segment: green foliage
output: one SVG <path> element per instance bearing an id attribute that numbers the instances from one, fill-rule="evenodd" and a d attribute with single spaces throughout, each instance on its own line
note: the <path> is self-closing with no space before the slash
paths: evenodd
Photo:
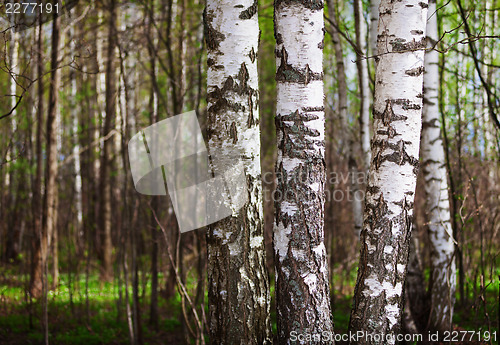
<path id="1" fill-rule="evenodd" d="M 69 285 L 69 277 L 66 273 L 61 275 L 60 285 L 57 290 L 48 292 L 49 331 L 51 344 L 75 344 L 79 345 L 98 344 L 129 344 L 129 336 L 124 302 L 118 309 L 119 291 L 117 284 L 100 282 L 98 273 L 94 272 L 89 277 L 88 283 L 89 313 L 87 314 L 85 285 L 86 279 L 84 274 L 72 278 L 72 286 Z M 42 324 L 42 300 L 33 300 L 32 304 L 27 300 L 23 284 L 13 284 L 13 282 L 29 281 L 27 276 L 17 276 L 11 271 L 6 271 L 12 280 L 0 282 L 0 343 L 4 344 L 35 343 L 40 343 L 44 340 Z M 155 332 L 148 328 L 147 318 L 149 307 L 150 286 L 148 282 L 145 292 L 139 292 L 142 297 L 140 301 L 143 318 L 142 324 L 145 340 L 157 343 L 165 334 L 178 335 L 181 328 L 181 299 L 178 293 L 172 300 L 159 299 L 160 318 L 160 332 Z M 195 281 L 188 281 L 187 289 L 194 288 Z M 132 304 L 132 289 L 129 285 L 129 303 Z M 31 309 L 33 327 L 30 327 L 30 311 Z M 122 287 L 122 296 L 124 296 L 124 287 Z"/>

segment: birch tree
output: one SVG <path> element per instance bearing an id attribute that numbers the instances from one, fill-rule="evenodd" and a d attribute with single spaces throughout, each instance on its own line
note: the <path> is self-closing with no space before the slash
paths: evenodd
<path id="1" fill-rule="evenodd" d="M 257 59 L 259 32 L 257 9 L 257 3 L 252 0 L 243 0 L 236 5 L 233 1 L 208 0 L 204 15 L 205 25 L 205 38 L 208 51 L 207 88 L 208 113 L 207 128 L 208 144 L 210 152 L 220 152 L 239 151 L 246 173 L 248 196 L 248 202 L 232 216 L 226 218 L 210 226 L 207 237 L 208 251 L 209 329 L 211 344 L 271 344 L 270 307 L 269 282 L 266 268 L 263 231 L 263 205 L 260 158 L 260 134 L 259 123 Z M 231 166 L 232 162 L 225 161 L 225 157 L 220 157 L 221 166 Z"/>
<path id="2" fill-rule="evenodd" d="M 387 0 L 382 0 L 380 7 L 380 24 L 378 30 L 378 50 L 380 54 L 376 69 L 375 94 L 373 115 L 374 119 L 374 134 L 372 142 L 372 159 L 365 203 L 365 215 L 361 239 L 362 246 L 359 267 L 349 328 L 353 332 L 362 331 L 366 334 L 377 334 L 381 338 L 359 338 L 357 344 L 395 344 L 394 337 L 399 331 L 403 306 L 402 299 L 402 292 L 407 270 L 408 256 L 418 164 L 421 124 L 422 96 L 426 19 L 428 5 L 426 1 L 409 0 L 404 2 Z"/>
<path id="3" fill-rule="evenodd" d="M 369 32 L 371 55 L 377 55 L 377 35 L 379 15 L 379 8 L 381 0 L 371 0 L 370 3 L 370 21 Z"/>
<path id="4" fill-rule="evenodd" d="M 425 56 L 424 91 L 424 97 L 421 151 L 423 174 L 425 182 L 426 208 L 427 221 L 431 248 L 431 262 L 432 266 L 431 285 L 431 309 L 430 314 L 431 328 L 442 331 L 451 330 L 456 286 L 456 270 L 454 258 L 454 243 L 449 204 L 447 174 L 445 164 L 445 159 L 439 119 L 438 91 L 439 83 L 439 58 L 437 50 L 428 50 Z M 429 0 L 429 5 L 427 25 L 427 48 L 432 48 L 438 39 L 436 4 L 436 0 Z"/>
<path id="5" fill-rule="evenodd" d="M 361 0 L 354 0 L 355 30 L 356 34 L 357 54 L 356 64 L 358 72 L 358 80 L 360 99 L 360 109 L 359 116 L 361 145 L 364 171 L 367 171 L 369 167 L 371 158 L 370 145 L 370 96 L 369 79 L 368 62 L 366 58 L 368 50 L 366 37 L 367 33 L 367 26 L 363 14 L 363 5 Z"/>
<path id="6" fill-rule="evenodd" d="M 277 184 L 275 196 L 274 249 L 275 253 L 278 344 L 291 344 L 291 332 L 320 335 L 324 332 L 333 332 L 330 307 L 328 270 L 324 237 L 325 127 L 322 54 L 323 46 L 323 1 L 287 1 L 277 0 L 274 5 L 275 17 L 277 102 L 276 121 L 278 152 L 276 167 Z"/>

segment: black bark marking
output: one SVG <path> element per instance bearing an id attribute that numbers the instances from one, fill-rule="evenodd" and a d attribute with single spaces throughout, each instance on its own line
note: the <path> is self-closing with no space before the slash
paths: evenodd
<path id="1" fill-rule="evenodd" d="M 401 38 L 397 38 L 389 42 L 389 43 L 392 47 L 392 52 L 405 52 L 418 50 L 426 48 L 426 39 L 427 38 L 423 37 L 420 41 L 416 41 L 414 38 L 411 42 L 406 42 L 406 40 Z"/>
<path id="2" fill-rule="evenodd" d="M 222 88 L 215 86 L 213 91 L 207 94 L 207 101 L 214 104 L 208 108 L 208 113 L 219 113 L 226 110 L 231 110 L 235 112 L 242 110 L 244 111 L 245 107 L 237 103 L 233 103 L 227 99 L 228 92 L 234 92 L 239 95 L 249 94 L 250 96 L 254 94 L 254 90 L 248 86 L 248 71 L 245 63 L 242 63 L 238 75 L 236 76 L 236 80 L 230 75 L 226 80 Z"/>
<path id="3" fill-rule="evenodd" d="M 249 54 L 249 57 L 252 63 L 254 63 L 257 55 L 255 52 L 254 48 L 253 46 Z"/>
<path id="4" fill-rule="evenodd" d="M 395 99 L 390 101 L 394 102 L 392 103 L 402 106 L 403 110 L 420 110 L 421 108 L 422 107 L 418 104 L 411 103 L 408 99 Z"/>
<path id="5" fill-rule="evenodd" d="M 419 4 L 423 9 L 428 8 L 428 4 L 424 2 L 419 2 Z"/>
<path id="6" fill-rule="evenodd" d="M 415 76 L 413 77 L 420 76 L 423 72 L 424 74 L 424 67 L 422 66 L 411 69 L 407 70 L 406 69 L 405 74 L 406 74 L 410 76 Z"/>
<path id="7" fill-rule="evenodd" d="M 258 10 L 258 1 L 256 0 L 254 0 L 253 4 L 249 7 L 240 13 L 239 18 L 243 20 L 252 18 L 257 12 Z"/>
<path id="8" fill-rule="evenodd" d="M 236 144 L 238 140 L 238 135 L 237 131 L 236 124 L 235 122 L 232 122 L 230 128 L 229 135 L 232 140 L 233 144 Z"/>
<path id="9" fill-rule="evenodd" d="M 394 113 L 392 104 L 393 102 L 396 104 L 400 104 L 400 100 L 386 100 L 386 106 L 383 112 L 381 113 L 374 110 L 373 112 L 374 116 L 374 119 L 381 119 L 383 124 L 388 127 L 392 122 L 397 121 L 402 121 L 407 120 L 407 117 L 403 115 L 397 115 Z M 403 108 L 404 110 L 404 105 Z"/>
<path id="10" fill-rule="evenodd" d="M 393 150 L 392 154 L 388 154 L 381 157 L 381 162 L 388 161 L 395 163 L 399 165 L 403 165 L 407 163 L 418 169 L 419 163 L 418 159 L 408 155 L 406 151 L 406 144 L 403 140 L 399 140 L 397 144 L 387 143 L 387 146 Z"/>
<path id="11" fill-rule="evenodd" d="M 299 5 L 304 7 L 313 11 L 318 11 L 323 10 L 324 6 L 324 4 L 323 0 L 275 0 L 275 8 L 279 8 L 278 7 L 283 4 L 288 6 L 295 5 Z"/>
<path id="12" fill-rule="evenodd" d="M 434 118 L 429 121 L 424 121 L 422 124 L 422 130 L 429 128 L 438 128 L 440 127 L 439 120 L 436 118 Z"/>
<path id="13" fill-rule="evenodd" d="M 312 71 L 308 65 L 304 68 L 297 68 L 288 63 L 288 54 L 285 48 L 282 47 L 281 51 L 276 52 L 276 56 L 281 59 L 280 65 L 276 73 L 275 81 L 282 82 L 291 82 L 303 84 L 307 85 L 310 81 L 319 80 L 323 80 L 323 72 L 317 73 Z"/>
<path id="14" fill-rule="evenodd" d="M 421 30 L 411 30 L 410 33 L 414 35 L 422 35 L 423 33 L 423 31 Z"/>
<path id="15" fill-rule="evenodd" d="M 305 112 L 323 112 L 325 110 L 324 106 L 320 106 L 318 107 L 302 107 L 302 111 Z"/>
<path id="16" fill-rule="evenodd" d="M 282 132 L 283 136 L 280 142 L 278 142 L 278 146 L 283 152 L 287 152 L 288 157 L 302 159 L 307 162 L 314 161 L 318 159 L 323 159 L 319 152 L 316 152 L 315 147 L 318 146 L 325 146 L 323 141 L 311 139 L 310 137 L 319 137 L 320 133 L 316 129 L 311 129 L 305 126 L 303 122 L 319 119 L 320 116 L 301 113 L 297 110 L 289 115 L 277 115 L 275 121 L 277 130 Z M 302 140 L 294 140 L 291 138 L 297 138 L 298 136 Z M 291 124 L 285 122 L 293 122 Z"/>
<path id="17" fill-rule="evenodd" d="M 204 27 L 204 35 L 208 50 L 218 50 L 220 43 L 225 39 L 225 35 L 219 32 L 213 28 L 211 24 L 214 17 L 213 13 L 207 13 L 206 8 L 203 13 Z"/>
<path id="18" fill-rule="evenodd" d="M 248 104 L 250 113 L 248 117 L 247 125 L 248 127 L 252 127 L 256 123 L 253 115 L 253 101 L 252 97 L 255 92 L 254 90 L 250 90 L 248 97 Z"/>
<path id="19" fill-rule="evenodd" d="M 380 187 L 376 186 L 369 185 L 368 187 L 367 185 L 367 192 L 371 193 L 372 195 L 376 194 L 380 191 Z"/>

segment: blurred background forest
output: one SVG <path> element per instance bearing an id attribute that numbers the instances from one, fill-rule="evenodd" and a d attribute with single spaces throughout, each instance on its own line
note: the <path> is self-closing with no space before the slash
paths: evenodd
<path id="1" fill-rule="evenodd" d="M 1 21 L 0 104 L 0 344 L 39 344 L 48 336 L 53 344 L 165 344 L 200 343 L 207 333 L 207 262 L 206 229 L 201 229 L 180 235 L 168 197 L 143 196 L 135 191 L 129 168 L 127 142 L 138 130 L 165 118 L 196 109 L 202 127 L 206 116 L 206 52 L 203 22 L 204 1 L 196 0 L 79 1 L 54 27 L 53 21 L 22 31 L 13 30 L 6 15 Z M 438 1 L 438 27 L 440 119 L 445 152 L 457 268 L 457 299 L 454 323 L 458 329 L 492 331 L 499 328 L 500 240 L 500 133 L 490 119 L 486 84 L 493 94 L 493 106 L 499 109 L 500 71 L 499 41 L 500 4 L 498 0 L 462 0 L 470 33 L 464 29 L 464 19 L 454 1 Z M 351 197 L 355 191 L 363 192 L 367 167 L 363 157 L 363 108 L 373 97 L 374 59 L 370 58 L 370 2 L 362 1 L 361 13 L 354 14 L 354 1 L 330 0 L 325 7 L 324 75 L 327 136 L 326 164 L 327 168 L 325 236 L 330 269 L 332 303 L 336 332 L 347 330 L 359 255 L 358 227 Z M 260 46 L 258 56 L 266 250 L 268 269 L 274 283 L 272 239 L 274 174 L 276 155 L 276 132 L 274 122 L 276 94 L 272 0 L 259 1 Z M 419 177 L 415 205 L 418 250 L 424 279 L 429 280 L 430 257 L 424 212 L 423 180 Z M 368 84 L 361 83 L 362 60 L 368 65 Z M 346 105 L 338 101 L 342 90 L 346 93 Z M 43 255 L 47 255 L 46 265 L 41 265 Z"/>

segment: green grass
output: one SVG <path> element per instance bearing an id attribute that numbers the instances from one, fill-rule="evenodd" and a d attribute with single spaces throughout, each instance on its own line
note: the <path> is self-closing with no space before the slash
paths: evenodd
<path id="1" fill-rule="evenodd" d="M 120 290 L 117 283 L 104 283 L 99 280 L 99 275 L 95 272 L 90 275 L 88 282 L 88 306 L 87 308 L 86 278 L 84 274 L 71 277 L 71 285 L 68 275 L 62 273 L 58 290 L 48 292 L 48 312 L 50 340 L 51 344 L 129 344 L 129 337 L 124 300 L 119 307 Z M 0 281 L 0 344 L 42 344 L 44 339 L 42 324 L 42 300 L 29 301 L 25 292 L 25 287 L 29 277 L 3 271 L 0 277 L 7 277 Z M 176 343 L 182 340 L 181 321 L 181 300 L 178 294 L 170 300 L 159 297 L 160 324 L 158 333 L 148 326 L 150 287 L 149 281 L 145 286 L 145 292 L 140 286 L 143 343 L 150 344 Z M 494 281 L 484 292 L 485 305 L 479 297 L 470 294 L 466 306 L 462 307 L 457 303 L 453 322 L 461 329 L 478 331 L 497 331 L 498 319 L 498 303 L 499 283 Z M 347 333 L 352 301 L 352 293 L 356 277 L 356 271 L 353 267 L 352 273 L 336 270 L 333 277 L 335 283 L 332 291 L 334 295 L 333 316 L 336 333 Z M 271 296 L 273 296 L 271 314 L 273 334 L 276 333 L 275 293 L 274 279 L 271 279 Z M 196 278 L 189 276 L 187 284 L 188 291 L 194 291 L 196 284 Z M 473 282 L 468 281 L 468 291 L 474 292 Z M 129 301 L 132 305 L 132 288 L 129 286 Z M 122 287 L 122 300 L 126 294 Z M 486 312 L 490 321 L 489 330 Z"/>
<path id="2" fill-rule="evenodd" d="M 49 291 L 47 297 L 48 303 L 49 337 L 51 344 L 80 344 L 84 345 L 101 344 L 129 344 L 129 334 L 126 316 L 126 308 L 124 300 L 119 307 L 119 289 L 117 284 L 100 282 L 97 272 L 89 276 L 87 294 L 85 291 L 86 279 L 84 274 L 72 278 L 71 289 L 68 275 L 62 274 L 60 278 L 60 283 L 57 291 Z M 42 324 L 43 311 L 42 306 L 42 299 L 34 300 L 30 303 L 25 294 L 25 285 L 18 282 L 27 282 L 27 277 L 18 275 L 13 272 L 4 272 L 3 276 L 10 277 L 5 281 L 0 281 L 0 344 L 43 344 L 44 336 Z M 162 344 L 166 334 L 179 334 L 181 329 L 180 325 L 180 298 L 178 294 L 168 301 L 163 298 L 159 297 L 160 323 L 159 332 L 152 331 L 148 326 L 150 287 L 148 282 L 143 293 L 140 285 L 142 328 L 142 332 L 145 343 L 154 344 Z M 132 288 L 129 286 L 129 301 L 132 305 Z M 188 282 L 188 289 L 194 289 L 194 282 Z M 126 298 L 123 286 L 122 291 L 122 299 Z"/>

